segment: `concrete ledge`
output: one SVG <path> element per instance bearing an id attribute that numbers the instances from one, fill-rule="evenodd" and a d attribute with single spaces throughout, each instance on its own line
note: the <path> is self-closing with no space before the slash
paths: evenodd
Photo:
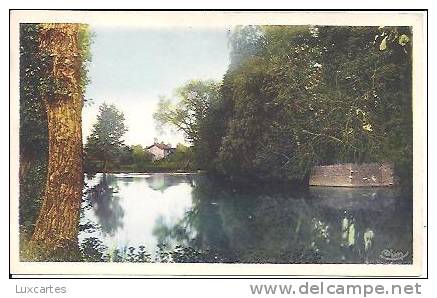
<path id="1" fill-rule="evenodd" d="M 372 187 L 391 186 L 395 184 L 393 164 L 385 162 L 383 163 L 377 163 L 355 164 L 351 163 L 320 166 L 314 166 L 310 176 L 309 185 L 314 186 L 330 186 L 353 187 Z"/>

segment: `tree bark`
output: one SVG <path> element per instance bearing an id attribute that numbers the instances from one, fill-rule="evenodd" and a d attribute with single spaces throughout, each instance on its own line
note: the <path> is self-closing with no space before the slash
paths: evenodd
<path id="1" fill-rule="evenodd" d="M 59 250 L 66 250 L 78 247 L 78 225 L 83 185 L 82 144 L 81 114 L 83 105 L 83 98 L 80 84 L 81 76 L 81 60 L 78 42 L 79 24 L 44 24 L 40 30 L 39 35 L 41 54 L 50 58 L 47 70 L 48 77 L 52 77 L 55 86 L 60 86 L 59 90 L 43 93 L 43 99 L 47 113 L 48 129 L 48 142 L 49 146 L 47 179 L 44 199 L 31 241 L 47 252 Z"/>

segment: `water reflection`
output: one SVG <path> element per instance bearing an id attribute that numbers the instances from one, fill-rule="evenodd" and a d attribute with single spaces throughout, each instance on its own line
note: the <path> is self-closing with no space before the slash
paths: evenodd
<path id="1" fill-rule="evenodd" d="M 119 174 L 106 177 L 100 175 L 87 183 L 91 185 L 84 207 L 83 223 L 95 223 L 99 228 L 81 231 L 80 240 L 84 251 L 88 251 L 91 260 L 133 262 L 219 262 L 264 263 L 412 263 L 412 204 L 411 196 L 400 193 L 393 189 L 385 188 L 361 189 L 312 187 L 308 190 L 299 191 L 253 190 L 238 190 L 220 183 L 204 175 L 184 174 Z M 405 258 L 389 261 L 380 254 L 386 249 L 407 253 Z M 91 205 L 91 209 L 85 209 L 86 202 Z"/>
<path id="2" fill-rule="evenodd" d="M 177 185 L 181 183 L 187 183 L 193 186 L 193 181 L 190 174 L 173 174 L 171 175 L 163 173 L 154 173 L 154 174 L 146 176 L 145 175 L 145 179 L 149 187 L 154 190 L 163 192 L 170 187 Z"/>
<path id="3" fill-rule="evenodd" d="M 105 235 L 113 236 L 117 231 L 117 230 L 123 226 L 123 221 L 124 211 L 120 205 L 120 199 L 117 195 L 118 191 L 117 181 L 113 175 L 101 175 L 99 179 L 98 183 L 92 187 L 87 192 L 88 200 L 93 209 L 95 215 L 97 219 L 97 223 L 100 227 L 101 232 Z"/>

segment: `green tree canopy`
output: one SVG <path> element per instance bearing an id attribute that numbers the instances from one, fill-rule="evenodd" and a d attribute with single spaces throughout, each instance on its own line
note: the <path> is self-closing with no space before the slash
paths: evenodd
<path id="1" fill-rule="evenodd" d="M 115 105 L 111 105 L 104 103 L 99 108 L 99 113 L 97 117 L 97 121 L 93 127 L 92 133 L 88 136 L 85 148 L 86 155 L 89 163 L 94 161 L 101 162 L 103 171 L 106 172 L 108 162 L 115 162 L 115 159 L 119 151 L 123 148 L 124 144 L 123 137 L 127 130 L 127 128 L 124 123 L 125 118 L 123 113 L 116 108 Z"/>
<path id="2" fill-rule="evenodd" d="M 221 142 L 221 137 L 224 131 L 223 120 L 219 119 L 222 117 L 222 98 L 220 94 L 220 84 L 214 81 L 192 81 L 188 83 L 176 90 L 176 97 L 173 101 L 168 99 L 161 99 L 157 112 L 153 115 L 158 127 L 171 127 L 183 132 L 186 138 L 193 146 L 194 159 L 197 166 L 205 168 L 211 165 Z"/>
<path id="3" fill-rule="evenodd" d="M 313 165 L 345 162 L 392 161 L 404 168 L 410 168 L 412 163 L 411 82 L 411 32 L 409 27 L 347 27 L 263 26 L 254 43 L 247 43 L 247 36 L 234 35 L 231 41 L 234 45 L 244 44 L 253 47 L 254 51 L 245 50 L 236 63 L 230 67 L 224 78 L 221 90 L 222 102 L 226 110 L 222 114 L 225 129 L 218 154 L 218 166 L 228 175 L 249 174 L 264 178 L 285 179 L 301 179 L 305 177 Z"/>
<path id="4" fill-rule="evenodd" d="M 157 110 L 153 116 L 159 128 L 167 126 L 175 128 L 180 131 L 182 131 L 189 142 L 193 143 L 199 140 L 199 127 L 201 122 L 205 117 L 210 105 L 218 100 L 219 96 L 219 84 L 213 81 L 191 81 L 176 90 L 175 95 L 175 99 L 171 99 L 161 98 Z"/>

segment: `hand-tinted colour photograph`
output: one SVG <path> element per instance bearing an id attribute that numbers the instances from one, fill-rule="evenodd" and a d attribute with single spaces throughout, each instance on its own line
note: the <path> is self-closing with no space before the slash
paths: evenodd
<path id="1" fill-rule="evenodd" d="M 18 59 L 17 130 L 17 223 L 19 263 L 113 263 L 175 264 L 184 263 L 229 264 L 257 264 L 261 273 L 264 265 L 394 265 L 413 266 L 422 247 L 414 227 L 416 201 L 426 202 L 426 198 L 414 196 L 422 178 L 412 176 L 416 162 L 413 119 L 414 102 L 423 103 L 423 98 L 413 98 L 413 54 L 424 45 L 414 43 L 417 30 L 411 23 L 387 25 L 378 18 L 367 23 L 337 25 L 320 22 L 279 23 L 238 21 L 238 13 L 227 24 L 225 11 L 219 21 L 209 26 L 207 13 L 194 12 L 197 22 L 172 20 L 172 15 L 182 15 L 187 12 L 169 12 L 156 23 L 147 20 L 148 12 L 143 17 L 133 16 L 135 21 L 83 19 L 79 21 L 19 21 L 16 50 Z M 300 275 L 299 270 L 290 268 L 289 275 Z"/>

